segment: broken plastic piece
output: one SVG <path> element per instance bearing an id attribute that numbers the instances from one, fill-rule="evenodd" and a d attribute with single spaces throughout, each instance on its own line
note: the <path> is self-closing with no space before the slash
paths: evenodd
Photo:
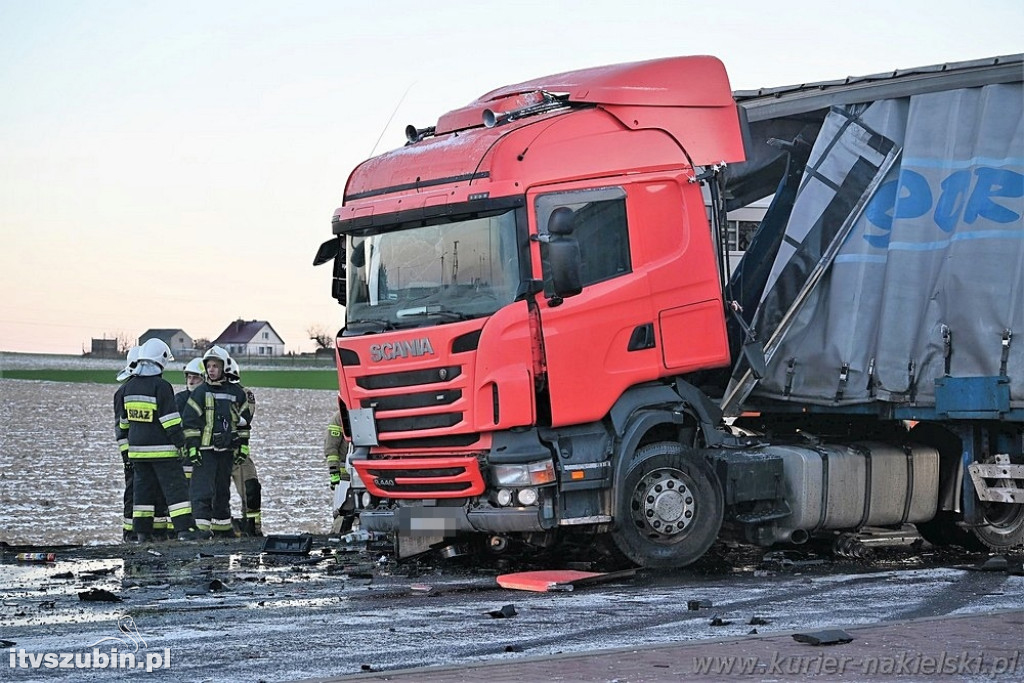
<path id="1" fill-rule="evenodd" d="M 517 612 L 513 604 L 508 604 L 497 610 L 493 610 L 486 613 L 493 618 L 511 618 L 517 615 Z"/>
<path id="2" fill-rule="evenodd" d="M 637 569 L 628 569 L 620 571 L 603 573 L 571 570 L 546 570 L 523 572 L 499 575 L 496 579 L 500 587 L 511 589 L 526 590 L 537 592 L 560 591 L 570 591 L 579 586 L 610 581 L 620 578 L 631 577 L 635 575 Z"/>
<path id="3" fill-rule="evenodd" d="M 798 633 L 792 635 L 793 639 L 799 642 L 810 644 L 815 646 L 841 644 L 852 642 L 853 637 L 848 634 L 844 631 L 837 629 L 806 633 Z"/>
<path id="4" fill-rule="evenodd" d="M 102 589 L 93 588 L 87 591 L 79 592 L 79 597 L 81 601 L 112 602 L 118 602 L 122 601 L 122 598 L 106 590 Z"/>
<path id="5" fill-rule="evenodd" d="M 266 553 L 277 554 L 308 554 L 312 547 L 312 537 L 308 535 L 270 535 L 265 538 L 263 545 L 262 551 Z"/>

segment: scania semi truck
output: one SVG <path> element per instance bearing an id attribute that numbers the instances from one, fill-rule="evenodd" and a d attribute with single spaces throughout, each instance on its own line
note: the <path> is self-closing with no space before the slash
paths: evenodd
<path id="1" fill-rule="evenodd" d="M 338 401 L 363 491 L 359 501 L 360 529 L 394 535 L 402 555 L 464 541 L 497 551 L 603 540 L 637 566 L 671 568 L 692 564 L 720 537 L 765 546 L 847 535 L 904 536 L 915 530 L 932 543 L 1009 550 L 1024 543 L 1024 137 L 1021 54 L 797 86 L 733 92 L 723 64 L 711 56 L 678 57 L 577 70 L 498 88 L 422 127 L 408 126 L 405 145 L 355 167 L 314 264 L 333 262 L 332 294 L 344 308 L 344 324 L 337 335 Z M 728 211 L 769 195 L 772 201 L 738 266 L 730 269 Z"/>

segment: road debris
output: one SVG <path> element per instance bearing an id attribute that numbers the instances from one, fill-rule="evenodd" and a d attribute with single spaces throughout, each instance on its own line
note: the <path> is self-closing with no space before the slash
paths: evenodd
<path id="1" fill-rule="evenodd" d="M 842 644 L 852 642 L 853 637 L 848 634 L 844 631 L 836 629 L 805 633 L 797 633 L 792 635 L 793 639 L 798 642 L 805 643 L 816 646 L 827 645 Z"/>
<path id="2" fill-rule="evenodd" d="M 494 618 L 510 618 L 515 617 L 518 613 L 513 604 L 508 604 L 497 610 L 492 610 L 485 613 Z"/>
<path id="3" fill-rule="evenodd" d="M 121 602 L 122 598 L 104 589 L 92 588 L 87 591 L 79 592 L 78 596 L 81 601 L 98 602 Z"/>
<path id="4" fill-rule="evenodd" d="M 637 569 L 629 569 L 615 572 L 593 572 L 573 570 L 544 570 L 521 572 L 500 575 L 496 577 L 497 584 L 503 588 L 538 592 L 560 591 L 569 592 L 580 586 L 611 581 L 621 578 L 632 577 L 636 575 Z"/>

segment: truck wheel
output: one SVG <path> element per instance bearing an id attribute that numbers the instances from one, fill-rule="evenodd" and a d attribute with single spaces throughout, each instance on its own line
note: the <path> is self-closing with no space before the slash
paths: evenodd
<path id="1" fill-rule="evenodd" d="M 703 460 L 687 452 L 681 444 L 673 442 L 661 442 L 641 447 L 616 492 L 619 516 L 611 533 L 616 546 L 630 561 L 640 566 L 652 568 L 673 568 L 686 566 L 700 558 L 716 539 L 723 517 L 723 493 L 718 479 Z"/>
<path id="2" fill-rule="evenodd" d="M 986 524 L 972 529 L 973 534 L 979 541 L 990 549 L 1003 552 L 1024 546 L 1024 505 L 1018 504 L 1001 504 L 987 503 L 984 515 Z"/>
<path id="3" fill-rule="evenodd" d="M 983 525 L 970 529 L 974 537 L 988 548 L 1002 552 L 1024 545 L 1024 504 L 1013 504 L 993 502 L 983 502 L 976 499 L 975 504 L 979 506 L 983 519 Z"/>

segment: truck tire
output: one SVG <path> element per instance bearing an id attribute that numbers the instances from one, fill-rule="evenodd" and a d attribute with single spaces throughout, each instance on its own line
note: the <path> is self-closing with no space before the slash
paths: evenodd
<path id="1" fill-rule="evenodd" d="M 1024 504 L 1013 504 L 993 502 L 983 502 L 976 499 L 975 503 L 980 509 L 983 520 L 983 525 L 972 528 L 971 532 L 976 539 L 987 548 L 1001 552 L 1024 546 Z"/>
<path id="2" fill-rule="evenodd" d="M 718 479 L 707 464 L 676 442 L 659 442 L 640 448 L 616 492 L 619 516 L 611 533 L 615 545 L 633 564 L 650 568 L 677 568 L 691 564 L 702 556 L 716 539 L 723 520 L 723 493 Z"/>

